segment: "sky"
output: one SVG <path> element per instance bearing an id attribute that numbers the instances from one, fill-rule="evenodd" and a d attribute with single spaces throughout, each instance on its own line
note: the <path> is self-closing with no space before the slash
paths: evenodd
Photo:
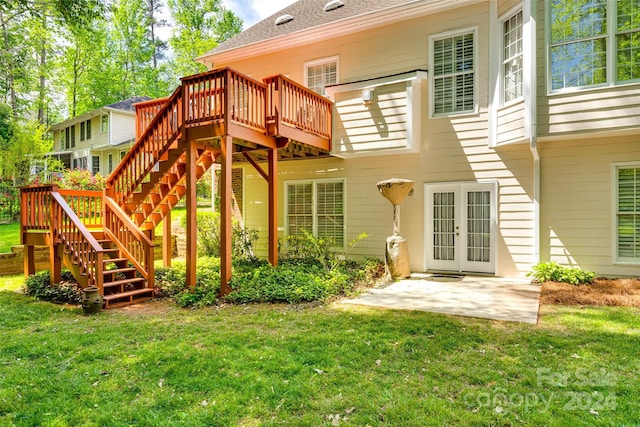
<path id="1" fill-rule="evenodd" d="M 223 0 L 222 2 L 225 7 L 233 11 L 234 13 L 242 18 L 244 23 L 244 29 L 248 28 L 254 24 L 267 17 L 274 14 L 287 6 L 295 2 L 295 0 Z"/>

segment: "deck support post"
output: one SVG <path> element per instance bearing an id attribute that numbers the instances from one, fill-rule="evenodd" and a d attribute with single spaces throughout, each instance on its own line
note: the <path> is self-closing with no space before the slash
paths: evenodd
<path id="1" fill-rule="evenodd" d="M 197 180 L 196 171 L 196 161 L 197 159 L 196 144 L 192 142 L 187 142 L 186 153 L 187 151 L 186 162 L 187 171 L 186 188 L 186 260 L 186 286 L 193 290 L 196 284 L 197 231 L 196 216 L 197 205 L 196 192 L 196 184 Z"/>
<path id="2" fill-rule="evenodd" d="M 33 245 L 27 245 L 25 244 L 23 248 L 24 264 L 24 274 L 26 279 L 30 275 L 35 274 L 35 249 Z"/>
<path id="3" fill-rule="evenodd" d="M 273 266 L 277 266 L 278 262 L 278 246 L 277 241 L 278 237 L 277 210 L 277 149 L 270 149 L 268 152 L 268 207 L 269 211 L 268 216 L 268 235 L 269 239 L 268 246 L 268 251 L 269 263 Z"/>
<path id="4" fill-rule="evenodd" d="M 221 261 L 220 295 L 225 296 L 231 292 L 229 285 L 231 278 L 232 262 L 231 264 L 232 252 L 232 246 L 231 242 L 232 230 L 231 200 L 232 196 L 232 144 L 233 138 L 229 135 L 225 135 L 221 141 L 221 169 L 220 192 L 220 236 L 221 246 L 220 251 Z"/>
<path id="5" fill-rule="evenodd" d="M 50 244 L 49 248 L 50 256 L 50 283 L 53 284 L 61 282 L 61 267 L 62 269 L 58 240 L 56 234 L 57 223 L 58 219 L 56 215 L 56 209 L 53 209 L 52 197 L 49 194 L 50 214 L 49 222 L 50 226 Z M 30 259 L 34 254 L 29 254 Z M 51 190 L 57 190 L 55 187 Z"/>
<path id="6" fill-rule="evenodd" d="M 171 210 L 166 215 L 163 221 L 163 247 L 162 251 L 163 261 L 163 267 L 170 267 L 171 265 L 172 246 L 171 223 Z"/>

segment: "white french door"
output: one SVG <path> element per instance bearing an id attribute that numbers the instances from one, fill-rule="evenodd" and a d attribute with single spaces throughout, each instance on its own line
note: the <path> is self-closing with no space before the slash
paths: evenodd
<path id="1" fill-rule="evenodd" d="M 430 270 L 490 273 L 495 273 L 496 210 L 496 183 L 449 183 L 447 184 L 425 184 L 426 216 L 426 268 Z"/>

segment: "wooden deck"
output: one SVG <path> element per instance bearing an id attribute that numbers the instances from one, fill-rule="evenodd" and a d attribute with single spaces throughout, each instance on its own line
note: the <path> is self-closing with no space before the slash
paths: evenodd
<path id="1" fill-rule="evenodd" d="M 231 275 L 231 167 L 233 160 L 251 163 L 268 183 L 269 215 L 269 262 L 277 265 L 277 160 L 328 156 L 331 149 L 332 102 L 281 75 L 270 77 L 261 82 L 228 68 L 187 76 L 170 97 L 136 104 L 136 143 L 108 177 L 105 192 L 88 192 L 59 190 L 53 186 L 26 187 L 22 189 L 21 239 L 25 247 L 25 274 L 34 273 L 33 251 L 34 245 L 48 245 L 51 249 L 52 282 L 59 280 L 61 264 L 69 268 L 82 286 L 92 285 L 99 288 L 107 306 L 129 304 L 153 295 L 153 230 L 171 211 L 181 198 L 186 197 L 187 215 L 187 286 L 195 287 L 196 237 L 195 213 L 196 209 L 195 185 L 197 181 L 215 161 L 221 164 L 221 294 L 230 292 L 228 285 Z M 165 239 L 171 239 L 165 226 Z M 260 164 L 266 162 L 266 171 Z"/>

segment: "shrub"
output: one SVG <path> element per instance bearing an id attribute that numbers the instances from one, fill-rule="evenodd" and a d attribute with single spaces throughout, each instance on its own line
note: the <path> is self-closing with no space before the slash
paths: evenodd
<path id="1" fill-rule="evenodd" d="M 560 265 L 554 261 L 549 261 L 551 262 L 539 263 L 532 268 L 533 271 L 527 274 L 528 277 L 532 277 L 538 282 L 542 283 L 548 281 L 563 282 L 575 285 L 592 283 L 596 276 L 593 272 L 587 271 L 574 267 L 565 267 Z"/>
<path id="2" fill-rule="evenodd" d="M 216 212 L 198 211 L 196 218 L 198 237 L 197 243 L 198 247 L 198 254 L 210 257 L 220 257 L 220 214 Z M 242 258 L 249 259 L 254 258 L 254 251 L 253 249 L 258 238 L 258 230 L 241 227 L 235 219 L 232 223 L 232 256 L 235 258 Z M 186 226 L 186 216 L 184 222 L 183 226 Z"/>
<path id="3" fill-rule="evenodd" d="M 40 300 L 52 302 L 60 304 L 66 303 L 75 304 L 79 304 L 82 302 L 83 292 L 79 285 L 75 282 L 71 273 L 66 270 L 62 270 L 62 280 L 60 283 L 50 284 L 50 272 L 46 270 L 37 273 L 28 277 L 25 282 L 25 293 Z"/>
<path id="4" fill-rule="evenodd" d="M 159 268 L 155 270 L 155 278 L 156 286 L 159 290 L 161 296 L 174 298 L 177 304 L 182 307 L 202 307 L 215 304 L 217 301 L 220 289 L 220 262 L 218 258 L 208 257 L 202 257 L 197 260 L 196 267 L 196 283 L 193 290 L 186 288 L 186 266 L 184 262 L 176 262 L 172 267 L 164 268 Z"/>

